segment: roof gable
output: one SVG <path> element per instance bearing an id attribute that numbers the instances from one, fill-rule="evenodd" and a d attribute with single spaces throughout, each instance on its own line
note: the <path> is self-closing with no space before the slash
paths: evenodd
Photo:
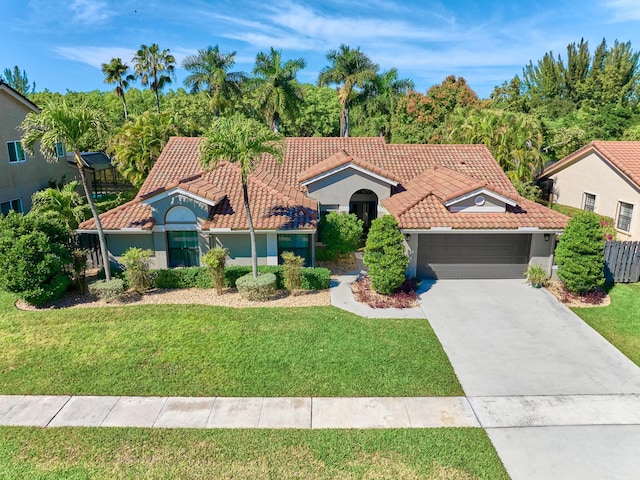
<path id="1" fill-rule="evenodd" d="M 9 97 L 25 106 L 28 109 L 36 113 L 41 112 L 38 106 L 16 90 L 10 86 L 0 78 L 0 92 L 4 93 Z"/>

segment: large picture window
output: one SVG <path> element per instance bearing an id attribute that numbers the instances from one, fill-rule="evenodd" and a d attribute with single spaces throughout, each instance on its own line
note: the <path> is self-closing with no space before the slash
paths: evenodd
<path id="1" fill-rule="evenodd" d="M 0 212 L 4 215 L 8 214 L 12 210 L 17 211 L 15 212 L 23 213 L 23 207 L 21 198 L 17 198 L 9 201 L 0 203 Z"/>
<path id="2" fill-rule="evenodd" d="M 310 235 L 278 234 L 278 258 L 279 263 L 282 263 L 281 254 L 288 251 L 305 259 L 304 266 L 311 266 L 311 262 Z"/>
<path id="3" fill-rule="evenodd" d="M 628 203 L 623 202 L 619 202 L 618 215 L 617 224 L 617 228 L 626 232 L 628 232 L 630 229 L 633 211 L 633 205 Z"/>
<path id="4" fill-rule="evenodd" d="M 187 267 L 199 265 L 199 255 L 198 232 L 194 231 L 178 231 L 174 232 L 167 232 L 169 267 Z"/>
<path id="5" fill-rule="evenodd" d="M 7 146 L 9 157 L 9 163 L 15 163 L 26 162 L 26 157 L 24 151 L 22 147 L 21 142 L 17 141 L 7 141 Z"/>

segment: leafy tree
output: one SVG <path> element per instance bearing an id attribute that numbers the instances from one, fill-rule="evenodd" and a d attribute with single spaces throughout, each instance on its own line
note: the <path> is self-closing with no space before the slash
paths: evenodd
<path id="1" fill-rule="evenodd" d="M 561 237 L 555 253 L 555 258 L 558 265 L 558 276 L 569 291 L 580 294 L 588 292 L 604 285 L 604 247 L 603 232 L 600 220 L 593 212 L 580 212 L 570 219 Z"/>
<path id="2" fill-rule="evenodd" d="M 255 88 L 254 94 L 258 110 L 263 113 L 272 130 L 278 134 L 280 127 L 280 122 L 283 115 L 293 117 L 297 112 L 303 100 L 303 93 L 296 79 L 297 72 L 305 67 L 307 62 L 302 58 L 286 61 L 283 65 L 281 57 L 283 52 L 271 48 L 269 53 L 261 52 L 257 54 L 253 72 Z"/>
<path id="3" fill-rule="evenodd" d="M 214 107 L 210 101 L 210 98 L 206 92 L 200 92 L 193 94 L 189 94 L 181 88 L 176 90 L 172 90 L 167 93 L 164 98 L 164 104 L 167 111 L 171 112 L 176 127 L 179 135 L 194 137 L 201 136 L 210 126 L 216 116 Z"/>
<path id="4" fill-rule="evenodd" d="M 35 192 L 32 196 L 32 207 L 31 212 L 40 216 L 62 224 L 71 231 L 77 228 L 79 223 L 84 221 L 83 203 L 83 197 L 77 192 L 78 182 L 73 181 L 59 188 L 48 188 Z"/>
<path id="5" fill-rule="evenodd" d="M 363 222 L 354 214 L 331 212 L 324 216 L 320 224 L 320 234 L 322 241 L 326 246 L 326 251 L 329 259 L 335 259 L 337 255 L 343 255 L 355 252 L 360 245 L 360 240 L 363 233 Z"/>
<path id="6" fill-rule="evenodd" d="M 105 122 L 102 113 L 85 106 L 70 107 L 65 100 L 58 103 L 50 103 L 44 106 L 39 114 L 31 112 L 27 115 L 20 127 L 23 133 L 22 141 L 27 151 L 33 153 L 36 142 L 40 141 L 40 150 L 44 157 L 53 161 L 57 161 L 55 150 L 57 144 L 61 143 L 66 146 L 67 151 L 73 152 L 74 158 L 91 212 L 96 225 L 105 272 L 106 279 L 110 280 L 111 276 L 110 271 L 109 257 L 102 225 L 89 186 L 85 171 L 85 166 L 81 156 L 79 146 L 90 132 L 93 132 L 99 137 L 105 134 Z"/>
<path id="7" fill-rule="evenodd" d="M 246 80 L 246 75 L 242 72 L 232 72 L 228 71 L 235 65 L 235 51 L 228 53 L 221 53 L 217 45 L 208 47 L 204 50 L 198 50 L 197 54 L 186 57 L 183 62 L 183 67 L 191 73 L 185 78 L 184 83 L 186 87 L 190 88 L 192 93 L 203 91 L 208 93 L 211 104 L 215 111 L 215 116 L 219 118 L 221 109 L 235 96 L 240 95 L 242 83 Z"/>
<path id="8" fill-rule="evenodd" d="M 342 107 L 340 119 L 340 136 L 349 137 L 349 112 L 351 104 L 358 94 L 360 89 L 364 88 L 366 84 L 374 79 L 379 67 L 374 63 L 359 48 L 353 49 L 343 44 L 336 50 L 330 50 L 326 55 L 327 60 L 331 62 L 331 66 L 326 66 L 321 70 L 318 81 L 319 86 L 334 84 L 338 85 L 338 96 Z"/>
<path id="9" fill-rule="evenodd" d="M 125 92 L 129 86 L 129 82 L 134 80 L 135 76 L 132 74 L 127 74 L 129 67 L 127 64 L 123 63 L 121 58 L 112 58 L 109 63 L 102 63 L 102 71 L 105 75 L 105 78 L 104 82 L 108 84 L 115 84 L 114 94 L 122 100 L 124 111 L 124 117 L 127 121 L 128 113 Z"/>
<path id="10" fill-rule="evenodd" d="M 387 295 L 394 293 L 402 284 L 405 279 L 405 273 L 409 260 L 405 252 L 403 236 L 394 217 L 390 215 L 385 215 L 373 220 L 368 234 L 365 249 L 364 262 L 368 268 L 372 287 L 376 292 Z"/>
<path id="11" fill-rule="evenodd" d="M 323 137 L 338 136 L 340 131 L 340 126 L 339 121 L 341 108 L 339 100 L 334 90 L 328 87 L 320 87 L 304 83 L 301 87 L 303 94 L 303 101 L 296 116 L 281 127 L 283 132 L 286 136 L 309 137 L 315 136 Z"/>
<path id="12" fill-rule="evenodd" d="M 271 155 L 278 161 L 282 161 L 284 148 L 280 135 L 267 129 L 256 121 L 239 117 L 229 117 L 216 120 L 200 145 L 200 162 L 205 170 L 212 170 L 222 161 L 237 163 L 240 170 L 240 177 L 243 193 L 243 199 L 249 227 L 251 245 L 252 267 L 252 274 L 254 279 L 258 277 L 256 241 L 248 192 L 248 179 L 250 175 L 257 167 L 262 155 Z"/>
<path id="13" fill-rule="evenodd" d="M 36 86 L 34 81 L 30 86 L 27 74 L 25 70 L 20 71 L 19 67 L 17 65 L 12 69 L 6 68 L 3 75 L 0 75 L 0 80 L 2 80 L 14 89 L 23 95 L 27 96 L 35 92 Z"/>
<path id="14" fill-rule="evenodd" d="M 222 295 L 225 279 L 225 270 L 226 258 L 228 254 L 228 249 L 218 246 L 211 249 L 202 256 L 202 262 L 207 268 L 212 280 L 213 287 L 215 288 L 218 295 Z"/>
<path id="15" fill-rule="evenodd" d="M 158 45 L 154 43 L 150 46 L 142 44 L 133 59 L 135 74 L 141 78 L 141 82 L 143 86 L 148 86 L 154 92 L 156 103 L 156 112 L 160 113 L 159 93 L 166 85 L 170 83 L 175 76 L 175 67 L 176 61 L 174 57 L 168 49 L 160 50 Z"/>
<path id="16" fill-rule="evenodd" d="M 0 288 L 16 294 L 21 298 L 31 304 L 40 305 L 59 298 L 66 290 L 71 281 L 65 266 L 71 262 L 71 255 L 68 248 L 69 242 L 69 230 L 56 222 L 31 214 L 24 216 L 13 211 L 5 216 L 0 215 Z"/>
<path id="17" fill-rule="evenodd" d="M 160 113 L 146 112 L 136 118 L 134 122 L 127 123 L 110 139 L 108 151 L 112 156 L 112 162 L 123 177 L 136 187 L 140 187 L 171 136 L 179 133 L 171 115 L 165 112 Z"/>

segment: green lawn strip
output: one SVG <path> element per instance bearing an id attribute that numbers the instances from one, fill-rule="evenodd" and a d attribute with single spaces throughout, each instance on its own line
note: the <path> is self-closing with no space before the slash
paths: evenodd
<path id="1" fill-rule="evenodd" d="M 640 366 L 640 284 L 616 284 L 609 292 L 611 299 L 611 305 L 604 307 L 582 308 L 571 309 L 581 318 L 636 364 Z"/>
<path id="2" fill-rule="evenodd" d="M 443 350 L 429 324 L 425 320 L 366 319 L 332 307 L 306 308 L 260 308 L 238 309 L 201 306 L 155 305 L 27 312 L 15 309 L 12 295 L 0 292 L 0 394 L 31 394 L 272 397 L 291 396 L 461 396 L 463 391 Z"/>
<path id="3" fill-rule="evenodd" d="M 58 479 L 188 478 L 281 479 L 294 478 L 317 479 L 387 479 L 505 479 L 509 478 L 483 429 L 330 430 L 193 430 L 56 428 L 46 429 L 18 427 L 1 427 L 0 432 L 0 469 L 5 479 Z"/>

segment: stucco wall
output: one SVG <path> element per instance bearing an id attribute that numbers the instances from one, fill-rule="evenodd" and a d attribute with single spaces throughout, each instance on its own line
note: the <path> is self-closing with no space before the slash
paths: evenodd
<path id="1" fill-rule="evenodd" d="M 553 251 L 555 243 L 555 235 L 550 233 L 546 242 L 543 233 L 531 234 L 531 241 L 529 265 L 540 265 L 546 270 L 549 275 L 551 275 L 553 263 Z"/>
<path id="2" fill-rule="evenodd" d="M 34 156 L 26 153 L 26 162 L 9 163 L 9 155 L 6 142 L 15 141 L 20 141 L 21 133 L 17 129 L 28 113 L 32 110 L 0 89 L 0 203 L 18 198 L 22 198 L 23 208 L 26 213 L 31 207 L 31 196 L 34 192 L 47 187 L 50 179 L 60 183 L 64 175 L 66 181 L 74 180 L 76 171 L 72 166 L 68 166 L 65 160 L 51 163 L 46 161 L 39 151 L 39 144 L 36 144 Z"/>
<path id="3" fill-rule="evenodd" d="M 209 216 L 209 206 L 191 198 L 181 194 L 177 194 L 164 198 L 151 204 L 152 215 L 156 220 L 156 225 L 165 225 L 165 218 L 168 211 L 175 206 L 184 206 L 190 209 L 195 215 L 198 220 L 198 224 L 200 224 Z"/>
<path id="4" fill-rule="evenodd" d="M 150 249 L 153 253 L 151 260 L 151 264 L 152 268 L 157 268 L 155 247 L 153 234 L 149 233 L 147 234 L 107 234 L 107 244 L 109 252 L 114 259 L 118 262 L 120 262 L 122 256 L 127 249 L 134 247 L 142 249 Z"/>
<path id="5" fill-rule="evenodd" d="M 211 234 L 211 247 L 220 246 L 228 249 L 229 253 L 227 259 L 227 265 L 251 265 L 251 247 L 249 233 L 230 233 L 228 234 Z M 268 263 L 267 256 L 267 234 L 256 234 L 256 247 L 258 259 L 258 264 L 265 265 Z M 276 251 L 276 260 L 277 258 L 277 249 Z"/>
<path id="6" fill-rule="evenodd" d="M 600 214 L 614 218 L 615 223 L 618 210 L 618 202 L 622 201 L 634 205 L 633 214 L 629 233 L 618 230 L 618 240 L 640 240 L 640 190 L 628 181 L 596 154 L 592 153 L 550 177 L 554 181 L 553 194 L 553 202 L 578 208 L 583 208 L 584 192 L 596 195 L 594 212 Z"/>

